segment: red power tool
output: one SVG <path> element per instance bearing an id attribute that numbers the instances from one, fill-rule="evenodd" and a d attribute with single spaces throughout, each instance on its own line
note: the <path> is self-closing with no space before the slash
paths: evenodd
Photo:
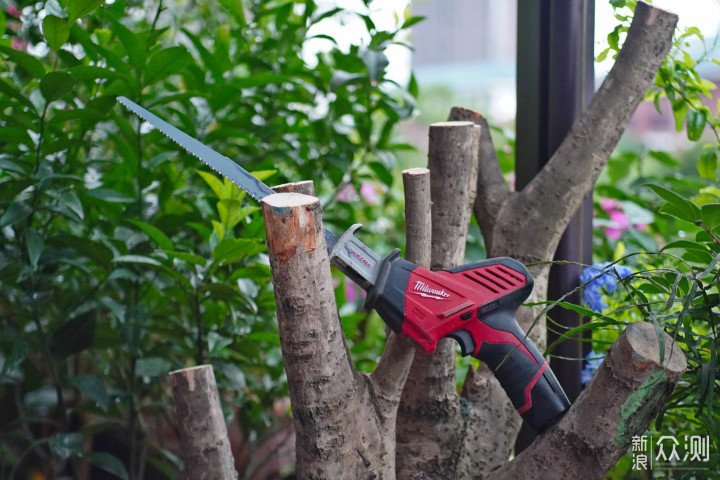
<path id="1" fill-rule="evenodd" d="M 353 235 L 361 225 L 354 225 L 340 237 L 326 229 L 324 233 L 331 263 L 367 291 L 366 308 L 375 309 L 383 320 L 400 336 L 407 339 L 423 353 L 433 353 L 440 339 L 448 337 L 458 341 L 463 356 L 471 355 L 486 363 L 494 373 L 516 409 L 532 429 L 542 431 L 569 408 L 570 403 L 544 358 L 518 325 L 515 312 L 532 291 L 534 281 L 524 265 L 514 259 L 503 257 L 473 263 L 443 271 L 430 271 L 400 257 L 399 248 L 382 258 Z M 120 102 L 185 149 L 258 200 L 275 192 L 230 159 L 220 154 L 124 97 L 118 97 Z"/>

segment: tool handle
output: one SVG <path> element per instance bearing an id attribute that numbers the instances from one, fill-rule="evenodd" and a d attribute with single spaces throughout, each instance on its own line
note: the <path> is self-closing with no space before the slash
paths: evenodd
<path id="1" fill-rule="evenodd" d="M 471 322 L 467 329 L 457 331 L 447 336 L 458 340 L 463 355 L 471 354 L 488 365 L 518 412 L 531 428 L 536 431 L 542 431 L 569 408 L 570 404 L 563 390 L 544 357 L 519 326 L 515 317 L 515 312 L 508 309 L 500 309 Z"/>
<path id="2" fill-rule="evenodd" d="M 374 308 L 387 324 L 397 333 L 408 340 L 423 353 L 433 353 L 440 339 L 447 337 L 457 340 L 463 355 L 472 355 L 487 363 L 508 395 L 515 408 L 533 429 L 542 430 L 569 407 L 569 402 L 544 358 L 518 325 L 515 316 L 517 310 L 533 289 L 533 280 L 524 265 L 511 258 L 501 257 L 468 264 L 444 271 L 430 271 L 400 257 L 400 250 L 396 250 L 382 260 L 375 285 L 368 291 L 365 308 Z"/>

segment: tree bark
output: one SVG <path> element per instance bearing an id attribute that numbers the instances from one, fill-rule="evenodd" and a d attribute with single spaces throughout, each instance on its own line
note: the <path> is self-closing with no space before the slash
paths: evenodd
<path id="1" fill-rule="evenodd" d="M 208 364 L 170 372 L 179 434 L 185 465 L 185 474 L 187 479 L 233 480 L 238 478 L 231 449 L 212 366 Z"/>
<path id="2" fill-rule="evenodd" d="M 315 196 L 314 184 L 312 180 L 305 180 L 307 181 L 294 182 L 278 185 L 271 188 L 277 193 L 296 193 L 303 194 L 311 196 Z"/>
<path id="3" fill-rule="evenodd" d="M 650 423 L 660 410 L 687 368 L 686 358 L 681 349 L 667 333 L 659 332 L 652 323 L 635 323 L 629 325 L 613 345 L 591 382 L 581 394 L 565 416 L 512 461 L 487 477 L 492 479 L 523 478 L 567 478 L 602 479 L 628 450 L 633 436 L 643 435 Z M 661 362 L 660 336 L 664 344 L 664 358 Z"/>
<path id="4" fill-rule="evenodd" d="M 632 115 L 643 98 L 672 44 L 672 38 L 678 16 L 638 0 L 634 16 L 624 44 L 611 70 L 586 109 L 546 165 L 523 191 L 507 196 L 497 215 L 496 220 L 484 233 L 493 249 L 491 253 L 495 256 L 509 255 L 526 262 L 534 262 L 550 259 L 568 222 L 586 195 L 590 194 L 594 184 L 625 129 Z M 479 219 L 486 209 L 480 205 L 475 211 Z"/>
<path id="5" fill-rule="evenodd" d="M 396 424 L 400 398 L 415 352 L 412 346 L 405 340 L 390 332 L 382 355 L 375 370 L 370 374 L 358 373 L 360 392 L 365 394 L 364 400 L 360 404 L 359 422 L 367 425 L 367 419 L 378 419 L 372 425 L 379 425 L 378 432 L 368 432 L 368 452 L 372 447 L 380 468 L 376 466 L 371 471 L 378 476 L 370 477 L 370 470 L 358 471 L 357 478 L 378 478 L 389 480 L 395 479 L 397 458 L 396 441 Z M 405 196 L 406 208 L 416 213 L 413 221 L 406 225 L 407 251 L 406 259 L 426 267 L 430 264 L 430 202 L 429 171 L 420 172 L 403 172 L 405 187 Z M 373 442 L 373 438 L 379 439 Z"/>
<path id="6" fill-rule="evenodd" d="M 397 463 L 398 479 L 411 478 L 420 471 L 434 478 L 453 478 L 461 450 L 464 421 L 464 411 L 455 386 L 455 343 L 448 339 L 441 341 L 434 355 L 416 355 L 402 396 L 397 423 Z M 463 262 L 472 203 L 474 199 L 477 171 L 477 150 L 481 129 L 470 122 L 443 122 L 430 125 L 428 167 L 431 175 L 432 223 L 432 269 L 450 268 Z"/>
<path id="7" fill-rule="evenodd" d="M 343 336 L 337 313 L 322 225 L 320 202 L 316 198 L 296 193 L 280 193 L 267 196 L 262 201 L 265 226 L 277 308 L 280 339 L 288 381 L 296 435 L 297 475 L 304 479 L 326 479 L 353 478 L 359 458 L 356 445 L 357 431 L 355 422 L 357 409 L 354 369 L 346 353 Z"/>
<path id="8" fill-rule="evenodd" d="M 266 197 L 263 203 L 283 351 L 286 362 L 298 442 L 298 477 L 303 478 L 394 478 L 396 468 L 398 478 L 478 478 L 504 462 L 517 432 L 519 418 L 488 369 L 470 370 L 460 398 L 455 387 L 455 346 L 449 341 L 442 341 L 435 356 L 415 356 L 402 395 L 396 421 L 397 450 L 393 459 L 393 420 L 397 392 L 402 388 L 407 357 L 392 336 L 375 372 L 369 375 L 355 372 L 342 339 L 334 303 L 318 203 L 301 195 L 279 194 Z M 550 259 L 567 222 L 596 179 L 669 48 L 677 17 L 639 1 L 636 14 L 615 66 L 589 106 L 543 171 L 521 192 L 511 192 L 503 181 L 488 132 L 472 125 L 484 121 L 467 110 L 471 122 L 435 124 L 430 129 L 429 167 L 432 173 L 432 268 L 448 268 L 463 262 L 469 214 L 472 203 L 491 256 L 509 255 L 527 263 Z M 627 389 L 640 388 L 638 397 L 619 411 L 629 432 L 654 411 L 644 399 L 652 397 L 657 404 L 665 397 L 644 394 L 649 387 L 627 381 Z M 591 407 L 595 397 L 582 396 L 571 409 L 595 421 L 606 437 L 611 429 Z M 536 286 L 531 301 L 545 300 L 548 267 L 530 265 Z M 595 450 L 577 448 L 570 461 L 593 468 L 591 458 L 603 455 L 608 443 Z M 561 428 L 565 419 L 541 438 L 555 432 L 559 443 L 570 441 L 564 432 L 588 434 L 588 424 L 578 433 L 576 424 Z M 540 320 L 529 335 L 541 350 L 544 346 L 544 320 Z M 526 308 L 518 312 L 520 325 L 527 331 L 535 322 L 535 313 Z M 505 478 L 523 478 L 530 476 L 505 469 Z M 513 464 L 532 463 L 531 453 L 523 454 L 526 459 Z M 532 475 L 547 467 L 541 464 Z"/>

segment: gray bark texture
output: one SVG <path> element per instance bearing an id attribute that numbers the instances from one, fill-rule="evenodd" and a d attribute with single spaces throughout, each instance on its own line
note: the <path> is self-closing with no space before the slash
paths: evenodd
<path id="1" fill-rule="evenodd" d="M 297 475 L 304 479 L 328 479 L 353 478 L 358 456 L 355 443 L 357 402 L 353 368 L 346 353 L 342 331 L 338 318 L 322 226 L 320 203 L 316 198 L 298 193 L 280 193 L 266 196 L 262 202 L 269 254 L 276 300 L 280 339 L 289 386 L 296 436 Z"/>
<path id="2" fill-rule="evenodd" d="M 680 353 L 669 356 L 667 364 L 656 361 L 643 326 L 633 326 L 617 341 L 600 373 L 567 414 L 512 463 L 506 464 L 521 421 L 488 368 L 470 369 L 460 395 L 456 387 L 454 342 L 443 340 L 433 355 L 416 355 L 392 333 L 374 373 L 358 373 L 351 364 L 338 319 L 325 247 L 319 201 L 293 192 L 266 196 L 263 205 L 283 353 L 285 360 L 297 437 L 298 478 L 358 479 L 581 478 L 607 470 L 627 448 L 627 436 L 649 422 L 681 374 Z M 522 192 L 511 192 L 501 174 L 485 119 L 466 109 L 453 109 L 448 122 L 431 125 L 428 166 L 432 207 L 430 267 L 441 270 L 463 263 L 470 212 L 474 211 L 491 257 L 508 255 L 528 264 L 536 283 L 530 302 L 546 299 L 548 266 L 536 263 L 551 259 L 568 221 L 592 187 L 670 47 L 677 16 L 639 1 L 636 13 L 617 61 L 597 94 L 543 170 Z M 545 345 L 545 324 L 528 308 L 518 310 L 519 324 L 542 351 Z M 415 211 L 408 210 L 408 242 L 418 241 L 424 249 L 429 237 L 410 232 L 420 223 L 410 218 Z M 562 453 L 552 459 L 564 469 L 558 472 L 539 460 L 552 449 Z M 407 252 L 419 263 L 427 258 L 408 244 Z M 658 390 L 647 383 L 646 369 L 654 380 L 663 377 Z"/>
<path id="3" fill-rule="evenodd" d="M 540 262 L 552 259 L 562 233 L 585 196 L 590 195 L 594 184 L 625 129 L 633 113 L 643 98 L 672 44 L 672 37 L 678 19 L 676 15 L 640 1 L 625 41 L 613 67 L 588 106 L 549 161 L 528 186 L 520 192 L 511 192 L 502 176 L 488 130 L 481 137 L 477 194 L 474 205 L 474 213 L 484 237 L 489 257 L 510 256 L 526 263 L 535 280 L 535 287 L 528 303 L 546 300 L 549 264 Z M 484 420 L 487 430 L 506 433 L 485 438 L 480 449 L 489 453 L 484 460 L 489 470 L 505 461 L 519 429 L 520 421 L 500 415 L 488 415 Z M 518 311 L 518 322 L 541 351 L 546 343 L 545 318 L 537 318 L 538 312 L 522 306 Z M 498 412 L 508 410 L 509 401 L 489 371 L 480 367 L 479 375 L 486 384 L 494 388 L 491 405 L 506 404 L 506 409 L 496 408 Z M 453 108 L 449 120 L 468 120 L 482 126 L 488 125 L 481 115 L 466 109 Z"/>
<path id="4" fill-rule="evenodd" d="M 356 372 L 349 359 L 335 306 L 322 225 L 320 202 L 316 198 L 296 193 L 279 193 L 263 198 L 263 210 L 278 313 L 279 330 L 290 390 L 296 434 L 297 476 L 303 479 L 395 478 L 395 418 L 403 385 L 413 357 L 413 348 L 393 334 L 389 337 L 387 345 L 375 371 L 371 374 Z M 426 172 L 408 188 L 408 202 L 417 205 L 418 221 L 412 236 L 421 239 L 429 239 L 430 200 Z M 424 246 L 418 244 L 413 247 L 420 257 L 429 255 L 430 245 L 428 241 Z M 296 187 L 278 187 L 296 192 Z"/>
<path id="5" fill-rule="evenodd" d="M 627 451 L 631 444 L 632 437 L 643 435 L 650 423 L 660 410 L 687 368 L 686 356 L 669 335 L 658 331 L 652 323 L 635 323 L 629 325 L 613 345 L 594 377 L 562 419 L 538 438 L 516 458 L 488 476 L 492 479 L 525 478 L 565 478 L 602 479 Z M 660 358 L 660 338 L 664 343 L 664 359 Z"/>
<path id="6" fill-rule="evenodd" d="M 411 478 L 419 471 L 428 474 L 432 478 L 452 478 L 458 462 L 463 431 L 458 425 L 463 423 L 463 410 L 455 384 L 455 342 L 447 339 L 440 342 L 435 353 L 431 355 L 416 355 L 403 392 L 397 420 L 397 474 L 400 479 Z M 430 172 L 430 187 L 432 206 L 432 236 L 431 269 L 451 268 L 464 262 L 465 246 L 476 182 L 477 154 L 481 129 L 470 122 L 442 122 L 431 125 L 429 135 L 428 168 Z"/>
<path id="7" fill-rule="evenodd" d="M 231 449 L 212 365 L 204 365 L 175 371 L 170 373 L 178 429 L 185 467 L 185 478 L 195 480 L 233 480 L 238 478 Z"/>

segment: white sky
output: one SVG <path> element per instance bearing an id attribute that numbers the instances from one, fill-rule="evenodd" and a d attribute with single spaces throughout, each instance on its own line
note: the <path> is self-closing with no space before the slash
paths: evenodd
<path id="1" fill-rule="evenodd" d="M 720 0 L 653 0 L 653 5 L 673 12 L 679 15 L 678 25 L 682 30 L 693 26 L 698 27 L 705 38 L 706 47 L 711 48 L 716 40 L 720 27 Z M 607 47 L 606 37 L 618 23 L 614 16 L 613 10 L 607 0 L 596 0 L 596 19 L 595 26 L 596 48 L 595 52 L 596 56 Z M 612 65 L 612 61 L 608 60 L 600 64 L 596 64 L 596 75 L 604 76 L 609 70 Z M 691 41 L 696 41 L 694 36 Z M 715 59 L 720 55 L 716 54 Z"/>
<path id="2" fill-rule="evenodd" d="M 705 36 L 706 44 L 711 45 L 718 34 L 720 27 L 720 0 L 654 0 L 652 4 L 679 14 L 679 27 L 697 26 Z M 317 0 L 321 11 L 328 10 L 337 6 L 341 6 L 352 11 L 368 13 L 380 30 L 389 30 L 395 28 L 402 22 L 403 14 L 410 0 L 377 0 L 371 3 L 369 12 L 361 0 Z M 367 43 L 368 39 L 362 20 L 356 15 L 346 13 L 323 21 L 313 29 L 312 34 L 322 33 L 330 35 L 336 39 L 341 49 L 347 49 L 350 44 Z M 596 0 L 596 55 L 607 46 L 606 37 L 617 23 L 612 10 L 607 0 Z M 405 83 L 409 77 L 410 59 L 411 52 L 405 47 L 393 46 L 386 51 L 391 61 L 389 68 L 389 77 L 401 83 Z M 329 41 L 319 39 L 307 41 L 304 47 L 310 58 L 314 52 L 330 49 L 331 45 Z M 609 60 L 596 66 L 596 72 L 601 75 L 607 72 L 612 64 Z"/>

